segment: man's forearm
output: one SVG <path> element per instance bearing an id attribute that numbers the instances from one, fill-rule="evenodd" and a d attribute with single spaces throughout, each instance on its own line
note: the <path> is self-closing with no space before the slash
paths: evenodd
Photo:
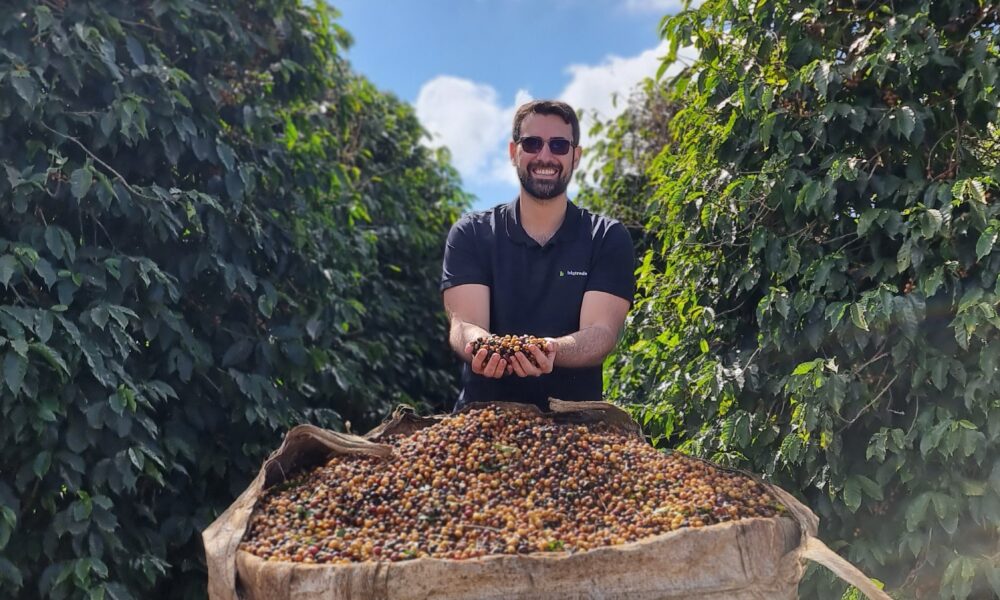
<path id="1" fill-rule="evenodd" d="M 617 334 L 604 326 L 595 325 L 562 337 L 555 338 L 557 349 L 555 359 L 555 366 L 576 368 L 601 365 L 606 357 L 614 348 L 618 339 Z"/>
<path id="2" fill-rule="evenodd" d="M 453 318 L 451 324 L 449 335 L 449 342 L 452 348 L 464 361 L 469 362 L 473 358 L 465 350 L 467 344 L 481 337 L 490 336 L 489 332 L 474 324 L 465 322 L 457 318 Z"/>

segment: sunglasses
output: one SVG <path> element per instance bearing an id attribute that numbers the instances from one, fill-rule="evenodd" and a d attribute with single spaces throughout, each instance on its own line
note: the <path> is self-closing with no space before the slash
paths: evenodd
<path id="1" fill-rule="evenodd" d="M 537 136 L 523 137 L 516 141 L 524 151 L 531 154 L 535 154 L 541 152 L 547 141 Z M 571 141 L 563 138 L 550 138 L 547 142 L 549 148 L 552 154 L 557 155 L 566 155 L 575 146 Z"/>

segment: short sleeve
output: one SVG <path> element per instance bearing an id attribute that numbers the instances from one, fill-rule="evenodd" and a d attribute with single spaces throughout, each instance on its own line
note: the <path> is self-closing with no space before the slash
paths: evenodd
<path id="1" fill-rule="evenodd" d="M 586 291 L 600 291 L 624 298 L 631 304 L 634 300 L 635 286 L 635 260 L 633 244 L 627 229 L 620 222 L 613 222 L 607 227 L 592 259 L 592 264 L 587 282 Z"/>
<path id="2" fill-rule="evenodd" d="M 472 284 L 490 285 L 490 277 L 486 266 L 487 262 L 480 249 L 482 244 L 477 244 L 475 227 L 477 222 L 469 218 L 462 218 L 451 227 L 447 239 L 444 254 L 440 287 L 442 291 L 459 285 Z"/>

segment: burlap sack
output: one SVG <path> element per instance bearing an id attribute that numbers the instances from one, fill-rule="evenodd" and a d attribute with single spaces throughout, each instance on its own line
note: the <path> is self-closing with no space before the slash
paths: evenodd
<path id="1" fill-rule="evenodd" d="M 859 588 L 872 600 L 889 600 L 869 579 L 815 538 L 819 518 L 788 493 L 767 483 L 762 483 L 788 510 L 788 516 L 750 519 L 699 528 L 686 528 L 627 544 L 574 553 L 547 552 L 524 555 L 501 555 L 468 560 L 422 558 L 399 562 L 375 562 L 333 566 L 266 561 L 238 549 L 259 495 L 298 467 L 318 464 L 333 454 L 361 453 L 389 457 L 393 448 L 377 442 L 391 433 L 407 435 L 443 417 L 420 417 L 398 410 L 392 419 L 363 437 L 341 434 L 306 425 L 291 429 L 280 448 L 268 458 L 250 487 L 203 533 L 209 576 L 209 595 L 212 600 L 390 600 L 627 599 L 780 600 L 797 598 L 797 586 L 803 572 L 804 559 L 816 561 Z M 603 422 L 635 435 L 642 435 L 637 424 L 623 411 L 607 403 L 553 402 L 547 418 L 562 422 Z M 530 405 L 507 405 L 512 410 L 538 411 Z"/>

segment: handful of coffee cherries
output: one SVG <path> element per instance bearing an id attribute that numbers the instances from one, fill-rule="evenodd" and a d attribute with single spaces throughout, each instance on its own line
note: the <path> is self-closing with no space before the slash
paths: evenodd
<path id="1" fill-rule="evenodd" d="M 533 365 L 538 366 L 534 357 L 527 349 L 527 345 L 534 345 L 546 353 L 548 349 L 547 342 L 542 338 L 529 335 L 498 335 L 494 334 L 487 337 L 481 337 L 472 342 L 472 355 L 477 354 L 481 348 L 486 348 L 488 352 L 486 359 L 487 361 L 496 353 L 510 362 L 516 352 L 522 352 Z"/>

